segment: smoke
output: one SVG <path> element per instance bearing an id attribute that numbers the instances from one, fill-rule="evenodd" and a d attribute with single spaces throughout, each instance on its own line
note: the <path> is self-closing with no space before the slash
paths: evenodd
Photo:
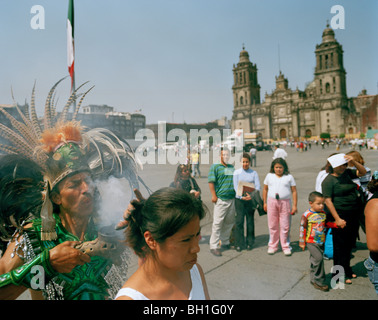
<path id="1" fill-rule="evenodd" d="M 99 224 L 104 226 L 113 225 L 117 224 L 123 218 L 123 214 L 131 200 L 132 200 L 134 196 L 133 191 L 128 181 L 124 178 L 116 178 L 112 176 L 107 179 L 108 180 L 95 181 L 96 186 L 100 194 L 100 206 L 98 210 L 99 220 Z"/>

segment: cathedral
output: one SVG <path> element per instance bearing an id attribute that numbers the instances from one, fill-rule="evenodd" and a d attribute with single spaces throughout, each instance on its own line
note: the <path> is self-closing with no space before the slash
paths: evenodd
<path id="1" fill-rule="evenodd" d="M 240 52 L 239 61 L 233 68 L 234 83 L 232 87 L 234 108 L 231 123 L 232 130 L 241 129 L 245 132 L 253 132 L 264 139 L 285 140 L 295 140 L 303 138 L 319 137 L 321 133 L 328 133 L 333 137 L 342 134 L 355 134 L 360 132 L 360 115 L 353 102 L 355 98 L 348 98 L 346 90 L 346 73 L 343 63 L 343 49 L 336 39 L 334 31 L 328 25 L 323 32 L 321 44 L 317 45 L 315 51 L 316 64 L 313 81 L 308 84 L 304 91 L 290 89 L 288 80 L 281 71 L 275 78 L 276 86 L 271 94 L 265 94 L 265 101 L 261 102 L 260 93 L 260 86 L 258 82 L 257 66 L 250 61 L 248 52 L 244 49 Z"/>

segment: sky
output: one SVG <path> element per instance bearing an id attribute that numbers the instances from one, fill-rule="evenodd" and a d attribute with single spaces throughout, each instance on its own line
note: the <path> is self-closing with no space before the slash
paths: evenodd
<path id="1" fill-rule="evenodd" d="M 333 5 L 341 5 L 344 10 L 344 29 L 334 29 L 336 39 L 344 48 L 344 67 L 347 73 L 347 93 L 349 97 L 356 96 L 365 88 L 369 94 L 378 94 L 378 1 L 374 0 L 146 0 L 75 0 L 75 64 L 76 86 L 89 81 L 83 88 L 95 87 L 86 97 L 83 104 L 106 104 L 121 112 L 132 112 L 141 109 L 148 125 L 160 121 L 183 123 L 202 123 L 226 117 L 231 120 L 233 107 L 232 89 L 233 81 L 233 65 L 238 63 L 243 44 L 249 53 L 250 59 L 257 67 L 262 100 L 275 89 L 275 78 L 281 70 L 288 79 L 290 88 L 302 90 L 314 79 L 315 53 L 316 45 L 321 43 L 323 30 L 337 13 L 330 13 Z M 36 83 L 37 114 L 43 115 L 44 102 L 51 87 L 60 79 L 68 75 L 67 58 L 67 36 L 66 32 L 68 5 L 68 0 L 0 0 L 1 51 L 0 68 L 0 104 L 12 104 L 11 88 L 18 103 L 30 102 L 32 87 Z M 63 107 L 70 94 L 70 79 L 66 78 L 57 88 L 58 110 Z M 30 11 L 35 4 L 44 8 L 44 29 L 33 29 L 31 23 L 38 13 Z"/>

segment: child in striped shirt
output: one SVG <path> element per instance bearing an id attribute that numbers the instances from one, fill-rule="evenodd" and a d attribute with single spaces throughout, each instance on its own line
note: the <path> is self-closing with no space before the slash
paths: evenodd
<path id="1" fill-rule="evenodd" d="M 335 228 L 336 224 L 333 222 L 326 222 L 326 213 L 323 211 L 325 199 L 321 193 L 315 191 L 310 193 L 309 198 L 310 209 L 303 213 L 301 220 L 300 227 L 299 246 L 305 251 L 306 243 L 310 254 L 310 261 L 311 265 L 310 270 L 310 280 L 312 285 L 317 289 L 328 292 L 329 288 L 325 281 L 325 276 L 323 255 L 324 251 L 324 246 L 326 234 L 326 228 Z"/>

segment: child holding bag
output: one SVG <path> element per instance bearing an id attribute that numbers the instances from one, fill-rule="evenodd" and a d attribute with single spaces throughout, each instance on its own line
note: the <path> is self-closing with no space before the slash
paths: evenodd
<path id="1" fill-rule="evenodd" d="M 335 228 L 337 227 L 335 223 L 326 220 L 326 214 L 324 211 L 324 196 L 320 193 L 316 191 L 310 193 L 308 199 L 310 208 L 303 213 L 300 224 L 299 247 L 305 250 L 306 244 L 310 253 L 310 283 L 317 289 L 324 291 L 328 291 L 329 287 L 325 282 L 325 275 L 323 255 L 324 255 L 324 246 L 326 238 L 326 234 L 327 228 Z"/>
<path id="2" fill-rule="evenodd" d="M 264 181 L 263 195 L 264 209 L 267 212 L 270 237 L 268 245 L 268 254 L 273 254 L 277 251 L 279 242 L 284 253 L 287 257 L 291 255 L 291 250 L 289 237 L 291 220 L 291 215 L 294 215 L 297 210 L 297 195 L 296 184 L 293 176 L 289 172 L 287 164 L 285 160 L 281 158 L 277 158 L 271 163 L 270 173 L 268 173 Z M 291 197 L 293 201 L 291 203 Z"/>

